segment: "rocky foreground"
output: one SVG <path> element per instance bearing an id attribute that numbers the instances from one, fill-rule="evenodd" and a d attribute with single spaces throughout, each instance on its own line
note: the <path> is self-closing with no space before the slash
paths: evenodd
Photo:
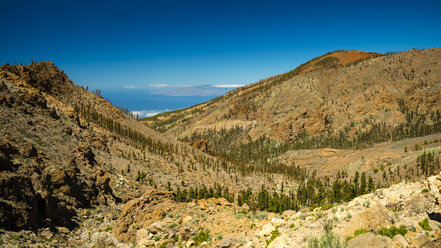
<path id="1" fill-rule="evenodd" d="M 402 182 L 386 189 L 380 189 L 372 193 L 357 198 L 350 202 L 316 209 L 312 211 L 306 209 L 299 211 L 286 211 L 280 215 L 266 212 L 250 213 L 246 205 L 242 207 L 234 206 L 222 199 L 212 199 L 173 206 L 167 203 L 167 194 L 163 192 L 164 200 L 150 201 L 151 197 L 159 192 L 147 192 L 143 197 L 131 201 L 125 205 L 122 213 L 116 222 L 114 233 L 119 240 L 134 242 L 135 247 L 190 247 L 195 246 L 218 247 L 307 247 L 314 237 L 320 238 L 325 233 L 331 233 L 340 238 L 342 244 L 348 247 L 441 247 L 441 209 L 439 205 L 440 201 L 441 174 L 418 182 Z M 146 207 L 158 206 L 153 210 Z M 157 219 L 161 214 L 165 217 Z"/>
<path id="2" fill-rule="evenodd" d="M 312 241 L 315 237 L 320 242 L 324 235 L 337 237 L 343 247 L 408 247 L 441 247 L 441 209 L 439 204 L 441 200 L 441 174 L 416 182 L 402 182 L 385 189 L 379 189 L 372 193 L 356 198 L 351 202 L 326 206 L 312 210 L 306 209 L 299 211 L 286 211 L 281 214 L 262 212 L 251 213 L 247 205 L 240 207 L 221 198 L 214 198 L 187 203 L 178 203 L 173 200 L 173 193 L 159 190 L 148 190 L 143 195 L 124 204 L 121 211 L 105 207 L 82 211 L 78 217 L 81 225 L 70 233 L 65 227 L 54 230 L 41 230 L 36 233 L 28 231 L 16 232 L 0 231 L 0 244 L 5 247 L 35 247 L 42 246 L 57 247 L 61 246 L 72 247 L 282 247 L 313 247 Z"/>

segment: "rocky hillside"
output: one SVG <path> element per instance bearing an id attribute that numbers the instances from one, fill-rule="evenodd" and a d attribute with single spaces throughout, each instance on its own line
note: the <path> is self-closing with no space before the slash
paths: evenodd
<path id="1" fill-rule="evenodd" d="M 0 67 L 0 180 L 0 236 L 5 230 L 15 232 L 26 230 L 35 233 L 37 239 L 45 239 L 49 236 L 56 242 L 66 242 L 65 234 L 82 227 L 95 209 L 107 209 L 112 216 L 117 216 L 123 203 L 140 196 L 147 190 L 157 188 L 170 189 L 196 187 L 208 187 L 227 190 L 233 194 L 241 189 L 258 188 L 260 184 L 270 183 L 264 176 L 251 177 L 239 175 L 231 164 L 224 162 L 199 151 L 184 143 L 165 137 L 126 115 L 100 96 L 74 84 L 70 79 L 51 62 L 42 62 L 25 66 L 7 65 Z M 75 243 L 70 244 L 76 247 L 82 243 Z"/>
<path id="2" fill-rule="evenodd" d="M 252 85 L 241 88 L 208 102 L 186 109 L 161 114 L 144 120 L 146 124 L 172 137 L 176 137 L 210 154 L 238 163 L 267 167 L 279 162 L 292 166 L 296 163 L 287 163 L 288 151 L 332 148 L 349 150 L 369 148 L 378 143 L 396 141 L 439 133 L 441 129 L 441 48 L 425 49 L 383 55 L 354 51 L 337 51 L 314 59 L 290 72 L 269 78 Z M 323 166 L 313 166 L 308 169 L 321 169 Z"/>
<path id="3" fill-rule="evenodd" d="M 137 226 L 139 230 L 128 231 L 124 228 L 115 231 L 119 239 L 134 241 L 136 247 L 241 247 L 400 247 L 440 247 L 441 227 L 441 193 L 441 175 L 411 183 L 403 181 L 386 189 L 380 189 L 343 204 L 333 204 L 314 209 L 303 209 L 296 211 L 289 210 L 279 214 L 260 212 L 252 212 L 247 205 L 240 207 L 221 199 L 213 198 L 185 204 L 173 204 L 167 192 L 148 192 L 142 197 L 125 204 L 122 216 L 116 221 L 118 227 Z M 313 245 L 327 243 L 325 246 L 315 246 Z M 165 211 L 161 219 L 160 211 Z M 162 205 L 168 206 L 165 210 Z"/>
<path id="4" fill-rule="evenodd" d="M 212 101 L 187 109 L 163 114 L 140 122 L 125 114 L 99 94 L 76 85 L 50 61 L 22 66 L 6 64 L 0 68 L 0 247 L 319 247 L 320 243 L 327 242 L 349 247 L 438 247 L 441 233 L 440 189 L 441 121 L 440 101 L 441 49 L 428 49 L 385 55 L 355 51 L 338 51 L 316 58 L 292 71 L 231 92 Z"/>
<path id="5" fill-rule="evenodd" d="M 347 136 L 352 137 L 369 128 L 369 124 L 382 122 L 393 125 L 405 122 L 406 117 L 402 109 L 425 111 L 440 109 L 440 78 L 441 66 L 439 62 L 441 57 L 441 49 L 434 48 L 425 50 L 414 50 L 391 55 L 383 55 L 354 51 L 337 51 L 314 59 L 300 66 L 291 72 L 275 76 L 236 90 L 209 102 L 186 109 L 162 114 L 145 119 L 145 123 L 172 136 L 183 138 L 202 133 L 207 130 L 242 127 L 253 141 L 261 136 L 285 142 L 296 139 L 304 133 L 313 136 L 321 134 L 337 135 L 339 130 L 349 129 Z"/>
<path id="6" fill-rule="evenodd" d="M 173 200 L 173 194 L 167 191 L 155 190 L 146 191 L 141 197 L 132 200 L 123 205 L 123 209 L 118 218 L 104 209 L 100 208 L 84 214 L 88 216 L 83 227 L 68 235 L 68 243 L 81 243 L 96 247 L 220 247 L 338 247 L 358 248 L 363 247 L 394 247 L 398 248 L 413 247 L 440 247 L 441 227 L 441 174 L 416 182 L 401 182 L 386 189 L 379 189 L 374 192 L 358 197 L 348 203 L 330 204 L 314 209 L 304 208 L 298 211 L 289 210 L 279 214 L 258 211 L 252 212 L 248 205 L 239 206 L 222 198 L 213 198 L 186 203 L 179 203 Z M 30 232 L 22 232 L 19 237 L 8 231 L 2 235 L 3 241 L 9 244 L 29 244 L 42 242 Z"/>

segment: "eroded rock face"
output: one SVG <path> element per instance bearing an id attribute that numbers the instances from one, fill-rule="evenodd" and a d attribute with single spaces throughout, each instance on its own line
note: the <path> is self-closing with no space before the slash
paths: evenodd
<path id="1" fill-rule="evenodd" d="M 430 177 L 427 179 L 429 188 L 437 203 L 440 204 L 441 202 L 441 176 L 440 175 L 436 176 Z"/>
<path id="2" fill-rule="evenodd" d="M 0 171 L 5 171 L 12 170 L 13 168 L 13 163 L 12 163 L 10 155 L 18 152 L 17 148 L 13 145 L 11 141 L 3 137 L 1 138 L 0 139 Z"/>
<path id="3" fill-rule="evenodd" d="M 121 242 L 131 242 L 135 240 L 137 230 L 141 228 L 148 228 L 153 223 L 165 217 L 175 205 L 176 203 L 173 199 L 174 197 L 172 192 L 157 190 L 148 190 L 139 198 L 134 199 L 124 204 L 121 214 L 116 222 L 113 232 Z"/>
<path id="4" fill-rule="evenodd" d="M 14 173 L 0 173 L 0 226 L 8 230 L 17 230 L 27 229 L 36 230 L 39 226 L 39 215 L 38 198 L 35 192 L 30 178 Z"/>

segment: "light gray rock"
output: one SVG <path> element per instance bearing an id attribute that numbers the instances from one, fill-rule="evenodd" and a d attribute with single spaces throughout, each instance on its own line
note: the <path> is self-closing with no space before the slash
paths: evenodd
<path id="1" fill-rule="evenodd" d="M 391 247 L 391 243 L 392 241 L 393 240 L 388 237 L 383 236 L 374 234 L 369 232 L 369 233 L 362 234 L 349 241 L 347 245 L 347 248 L 373 248 L 371 247 L 380 248 L 387 248 Z"/>
<path id="2" fill-rule="evenodd" d="M 393 241 L 400 245 L 400 247 L 408 247 L 409 245 L 409 244 L 405 238 L 401 235 L 396 235 L 393 237 Z"/>

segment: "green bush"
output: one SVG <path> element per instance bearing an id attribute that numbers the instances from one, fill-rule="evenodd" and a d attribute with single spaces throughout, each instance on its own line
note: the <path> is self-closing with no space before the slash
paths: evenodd
<path id="1" fill-rule="evenodd" d="M 268 215 L 268 214 L 264 212 L 262 213 L 257 214 L 256 213 L 255 218 L 261 220 L 262 219 L 266 219 Z"/>
<path id="2" fill-rule="evenodd" d="M 326 203 L 321 206 L 321 210 L 323 210 L 324 211 L 329 209 L 333 207 L 333 204 L 329 203 Z"/>
<path id="3" fill-rule="evenodd" d="M 355 230 L 354 233 L 354 237 L 355 237 L 362 234 L 366 233 L 370 232 L 369 231 L 362 228 Z"/>
<path id="4" fill-rule="evenodd" d="M 169 242 L 167 241 L 165 242 L 164 242 L 158 247 L 161 248 L 165 248 L 166 246 Z"/>
<path id="5" fill-rule="evenodd" d="M 138 170 L 137 173 L 136 179 L 134 180 L 139 181 L 143 181 L 145 179 L 146 175 L 146 173 Z"/>
<path id="6" fill-rule="evenodd" d="M 345 248 L 346 246 L 346 242 L 341 242 L 339 237 L 340 236 L 331 232 L 325 232 L 321 235 L 320 239 L 317 239 L 317 237 L 310 238 L 308 241 L 308 248 Z"/>
<path id="7" fill-rule="evenodd" d="M 407 232 L 406 226 L 402 225 L 398 228 L 394 226 L 393 226 L 389 228 L 383 227 L 378 230 L 377 233 L 380 235 L 386 236 L 392 238 L 396 235 L 400 234 L 400 235 L 404 236 Z"/>
<path id="8" fill-rule="evenodd" d="M 211 236 L 210 235 L 209 233 L 204 231 L 200 231 L 199 233 L 194 236 L 192 237 L 194 238 L 192 238 L 195 243 L 196 246 L 198 246 L 204 242 L 209 240 Z"/>
<path id="9" fill-rule="evenodd" d="M 423 188 L 421 192 L 424 193 L 428 193 L 429 191 L 429 189 L 425 188 L 424 189 Z"/>
<path id="10" fill-rule="evenodd" d="M 280 233 L 277 227 L 276 230 L 275 230 L 271 232 L 271 236 L 270 239 L 266 240 L 266 245 L 268 246 L 273 240 L 279 236 L 280 236 Z"/>
<path id="11" fill-rule="evenodd" d="M 425 218 L 424 220 L 418 223 L 423 229 L 427 231 L 431 231 L 432 230 L 429 225 L 429 221 L 428 218 Z"/>
<path id="12" fill-rule="evenodd" d="M 359 235 L 370 232 L 371 231 L 369 231 L 365 229 L 362 228 L 358 229 L 354 231 L 354 235 L 352 236 L 347 237 L 347 241 L 348 241 L 354 238 Z"/>

